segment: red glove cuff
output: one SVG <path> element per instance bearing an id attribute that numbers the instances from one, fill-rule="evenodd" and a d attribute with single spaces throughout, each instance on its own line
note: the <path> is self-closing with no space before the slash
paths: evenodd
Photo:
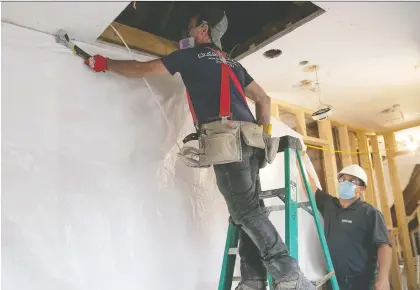
<path id="1" fill-rule="evenodd" d="M 90 57 L 87 64 L 95 71 L 98 72 L 106 71 L 108 70 L 107 63 L 107 58 L 104 57 L 100 55 L 96 55 L 91 57 Z"/>

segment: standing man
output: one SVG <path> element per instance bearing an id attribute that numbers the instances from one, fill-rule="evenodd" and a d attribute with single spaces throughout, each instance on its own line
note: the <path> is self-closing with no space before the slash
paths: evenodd
<path id="1" fill-rule="evenodd" d="M 223 11 L 208 10 L 191 18 L 188 29 L 190 38 L 187 42 L 194 41 L 194 47 L 176 51 L 163 58 L 145 62 L 111 60 L 99 55 L 89 58 L 89 65 L 96 72 L 108 70 L 129 77 L 140 77 L 180 73 L 189 94 L 190 109 L 200 134 L 207 134 L 201 127 L 224 121 L 220 119 L 221 112 L 222 94 L 226 87 L 226 83 L 222 77 L 223 68 L 229 72 L 228 88 L 230 117 L 229 125 L 236 121 L 241 121 L 257 127 L 261 125 L 266 129 L 270 122 L 270 98 L 240 63 L 232 59 L 220 50 L 220 40 L 222 35 L 217 35 L 217 31 L 224 33 L 227 27 L 227 20 Z M 214 165 L 218 188 L 224 197 L 230 214 L 235 224 L 240 225 L 240 248 L 242 280 L 237 288 L 239 290 L 266 290 L 266 268 L 271 273 L 276 285 L 276 290 L 291 289 L 316 289 L 304 276 L 295 260 L 290 256 L 286 246 L 266 214 L 260 211 L 259 200 L 255 190 L 256 177 L 264 150 L 246 144 L 243 138 L 239 140 L 241 144 L 241 161 Z M 256 120 L 251 112 L 246 102 L 245 94 L 256 103 Z"/>
<path id="2" fill-rule="evenodd" d="M 317 188 L 313 179 L 309 176 L 311 188 L 315 193 L 315 198 L 318 209 L 324 219 L 324 229 L 336 276 L 341 290 L 353 289 L 362 290 L 390 290 L 389 274 L 392 258 L 391 245 L 389 240 L 387 227 L 381 212 L 373 206 L 360 199 L 367 187 L 367 176 L 364 170 L 358 165 L 353 164 L 342 169 L 338 175 L 338 199 Z"/>

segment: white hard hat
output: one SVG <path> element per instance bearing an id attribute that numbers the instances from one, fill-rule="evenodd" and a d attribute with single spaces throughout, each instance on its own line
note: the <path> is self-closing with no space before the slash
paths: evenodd
<path id="1" fill-rule="evenodd" d="M 339 177 L 343 174 L 346 174 L 351 175 L 358 178 L 363 181 L 365 186 L 367 186 L 367 175 L 365 171 L 358 165 L 357 164 L 353 164 L 344 168 L 338 173 L 338 177 Z"/>

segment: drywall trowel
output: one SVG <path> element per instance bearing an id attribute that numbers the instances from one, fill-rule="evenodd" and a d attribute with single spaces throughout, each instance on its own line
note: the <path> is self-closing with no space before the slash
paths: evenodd
<path id="1" fill-rule="evenodd" d="M 69 37 L 67 33 L 63 30 L 59 30 L 55 36 L 56 42 L 62 44 L 73 51 L 74 53 L 85 60 L 85 63 L 91 56 L 79 47 L 72 42 Z"/>

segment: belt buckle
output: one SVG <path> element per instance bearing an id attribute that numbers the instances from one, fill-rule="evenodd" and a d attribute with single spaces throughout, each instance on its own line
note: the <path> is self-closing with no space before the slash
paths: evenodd
<path id="1" fill-rule="evenodd" d="M 231 121 L 228 116 L 222 116 L 221 119 L 221 123 L 223 124 L 227 124 L 230 129 L 231 125 Z"/>

